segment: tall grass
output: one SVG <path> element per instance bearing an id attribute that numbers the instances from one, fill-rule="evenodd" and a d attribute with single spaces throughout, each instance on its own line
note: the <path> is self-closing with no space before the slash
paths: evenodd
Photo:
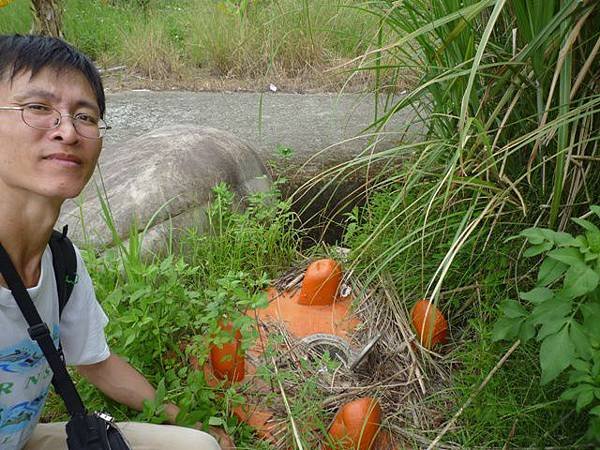
<path id="1" fill-rule="evenodd" d="M 445 274 L 460 248 L 485 229 L 484 224 L 496 222 L 506 216 L 523 223 L 544 222 L 564 228 L 572 215 L 584 213 L 597 189 L 598 172 L 593 170 L 597 160 L 600 101 L 597 58 L 599 34 L 597 25 L 598 2 L 477 1 L 463 2 L 449 1 L 379 2 L 368 12 L 380 17 L 384 25 L 396 31 L 396 39 L 377 51 L 395 54 L 398 67 L 422 67 L 424 73 L 417 89 L 396 102 L 374 125 L 381 126 L 400 108 L 419 102 L 429 109 L 429 141 L 398 149 L 408 160 L 404 170 L 392 174 L 379 183 L 378 187 L 390 186 L 395 193 L 393 201 L 372 234 L 356 250 L 359 257 L 377 236 L 393 225 L 404 224 L 419 232 L 396 242 L 369 266 L 384 267 L 386 261 L 401 256 L 406 245 L 418 245 L 425 258 L 427 234 L 453 230 L 452 245 L 442 264 L 424 292 L 436 298 Z M 437 219 L 448 219 L 457 204 L 468 205 L 459 220 L 444 220 L 440 226 Z M 382 158 L 398 156 L 387 150 Z M 503 232 L 493 227 L 485 232 Z"/>
<path id="2" fill-rule="evenodd" d="M 197 2 L 192 17 L 184 26 L 188 31 L 185 41 L 192 55 L 192 62 L 214 68 L 222 75 L 253 77 L 282 73 L 292 76 L 337 60 L 355 56 L 366 50 L 375 29 L 375 19 L 366 20 L 350 8 L 358 2 L 350 0 L 340 0 L 333 2 L 307 0 L 303 1 L 280 0 L 266 3 L 253 2 L 243 11 L 227 8 L 227 2 Z"/>
<path id="3" fill-rule="evenodd" d="M 183 1 L 153 0 L 143 1 L 65 0 L 64 32 L 67 40 L 88 54 L 102 65 L 124 65 L 149 77 L 163 79 L 185 76 L 200 68 L 218 76 L 246 78 L 275 77 L 322 76 L 321 70 L 357 56 L 366 51 L 377 29 L 377 18 L 362 16 L 356 8 L 360 0 L 336 0 L 331 2 L 322 0 L 281 0 L 240 2 L 232 0 L 213 0 Z M 26 1 L 16 2 L 0 10 L 0 33 L 27 33 L 31 27 L 31 14 Z"/>
<path id="4" fill-rule="evenodd" d="M 369 279 L 374 281 L 380 272 L 390 272 L 408 304 L 420 297 L 430 297 L 450 315 L 455 340 L 473 336 L 472 319 L 488 323 L 494 319 L 494 304 L 507 295 L 514 296 L 519 284 L 528 282 L 528 271 L 517 265 L 520 248 L 503 240 L 533 223 L 565 230 L 571 217 L 583 215 L 600 194 L 598 142 L 600 113 L 599 3 L 594 1 L 483 0 L 399 1 L 373 1 L 363 12 L 376 16 L 383 26 L 381 44 L 356 60 L 360 71 L 382 72 L 421 68 L 422 76 L 417 87 L 405 97 L 388 97 L 390 106 L 373 125 L 373 130 L 384 130 L 389 119 L 401 108 L 417 105 L 428 110 L 428 134 L 421 142 L 363 156 L 363 165 L 401 161 L 402 166 L 373 181 L 374 191 L 368 207 L 352 213 L 347 241 L 353 249 L 354 262 Z M 524 445 L 543 442 L 544 431 L 530 429 L 515 440 Z M 469 440 L 468 445 L 496 445 L 502 439 L 482 432 L 481 441 Z M 546 442 L 574 443 L 574 436 L 558 438 L 545 434 Z M 515 355 L 524 365 L 529 363 L 526 351 Z M 351 163 L 337 172 L 354 170 L 357 162 Z M 514 383 L 527 383 L 531 379 L 515 378 Z M 474 370 L 478 365 L 470 363 L 466 370 Z M 530 372 L 535 379 L 537 371 L 533 366 Z M 504 436 L 511 434 L 505 423 Z M 391 63 L 380 64 L 383 57 Z M 563 420 L 559 412 L 555 420 Z"/>

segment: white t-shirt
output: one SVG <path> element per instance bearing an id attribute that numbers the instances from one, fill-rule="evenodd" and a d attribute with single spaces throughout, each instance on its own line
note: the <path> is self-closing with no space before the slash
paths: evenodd
<path id="1" fill-rule="evenodd" d="M 27 331 L 28 325 L 9 290 L 0 286 L 0 450 L 22 449 L 37 423 L 48 393 L 52 373 L 41 350 L 36 342 L 31 340 Z M 57 290 L 50 249 L 47 247 L 42 257 L 39 284 L 28 291 L 43 321 L 47 323 L 56 345 L 60 336 L 66 362 L 70 365 L 81 365 L 92 364 L 105 360 L 110 354 L 104 333 L 104 328 L 109 321 L 95 298 L 92 282 L 77 248 L 78 277 L 70 298 L 64 309 L 59 324 L 59 311 Z"/>

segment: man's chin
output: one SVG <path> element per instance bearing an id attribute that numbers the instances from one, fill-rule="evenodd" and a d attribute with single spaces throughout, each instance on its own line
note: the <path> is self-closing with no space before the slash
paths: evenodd
<path id="1" fill-rule="evenodd" d="M 62 204 L 65 200 L 73 199 L 79 196 L 83 189 L 83 188 L 70 188 L 66 189 L 58 189 L 53 192 L 49 193 L 48 197 L 52 198 L 53 201 L 58 202 Z"/>

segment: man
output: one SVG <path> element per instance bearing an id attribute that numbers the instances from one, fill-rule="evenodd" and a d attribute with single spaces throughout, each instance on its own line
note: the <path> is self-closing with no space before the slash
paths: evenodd
<path id="1" fill-rule="evenodd" d="M 0 36 L 0 241 L 10 256 L 43 320 L 47 323 L 56 341 L 60 338 L 67 364 L 74 365 L 81 374 L 109 397 L 134 409 L 141 410 L 145 399 L 153 399 L 156 391 L 141 374 L 109 350 L 104 335 L 104 328 L 108 321 L 95 297 L 92 284 L 81 257 L 77 251 L 78 277 L 70 299 L 59 320 L 57 291 L 48 241 L 64 200 L 78 195 L 92 175 L 101 150 L 102 138 L 107 127 L 104 121 L 105 99 L 99 74 L 89 59 L 61 40 L 36 36 Z M 47 395 L 52 374 L 38 345 L 29 338 L 27 325 L 4 279 L 0 275 L 0 449 L 66 449 L 64 424 L 37 424 Z M 134 449 L 219 449 L 214 437 L 198 430 L 166 425 L 125 423 L 120 426 Z M 170 403 L 165 407 L 170 422 L 174 422 L 179 409 Z M 232 445 L 224 435 L 223 445 Z"/>

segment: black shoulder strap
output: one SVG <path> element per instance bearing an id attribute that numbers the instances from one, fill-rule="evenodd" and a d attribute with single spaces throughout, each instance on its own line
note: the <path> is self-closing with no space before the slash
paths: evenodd
<path id="1" fill-rule="evenodd" d="M 82 401 L 68 373 L 64 362 L 54 344 L 47 324 L 42 321 L 40 316 L 9 256 L 0 243 L 0 270 L 18 305 L 29 326 L 28 331 L 30 337 L 38 343 L 54 374 L 52 382 L 57 392 L 63 399 L 70 415 L 84 415 L 86 411 Z"/>
<path id="2" fill-rule="evenodd" d="M 59 318 L 68 301 L 72 292 L 74 286 L 77 280 L 77 261 L 75 251 L 72 243 L 67 236 L 68 227 L 65 225 L 62 232 L 53 231 L 49 243 L 53 259 L 53 264 L 58 291 L 59 305 Z"/>

